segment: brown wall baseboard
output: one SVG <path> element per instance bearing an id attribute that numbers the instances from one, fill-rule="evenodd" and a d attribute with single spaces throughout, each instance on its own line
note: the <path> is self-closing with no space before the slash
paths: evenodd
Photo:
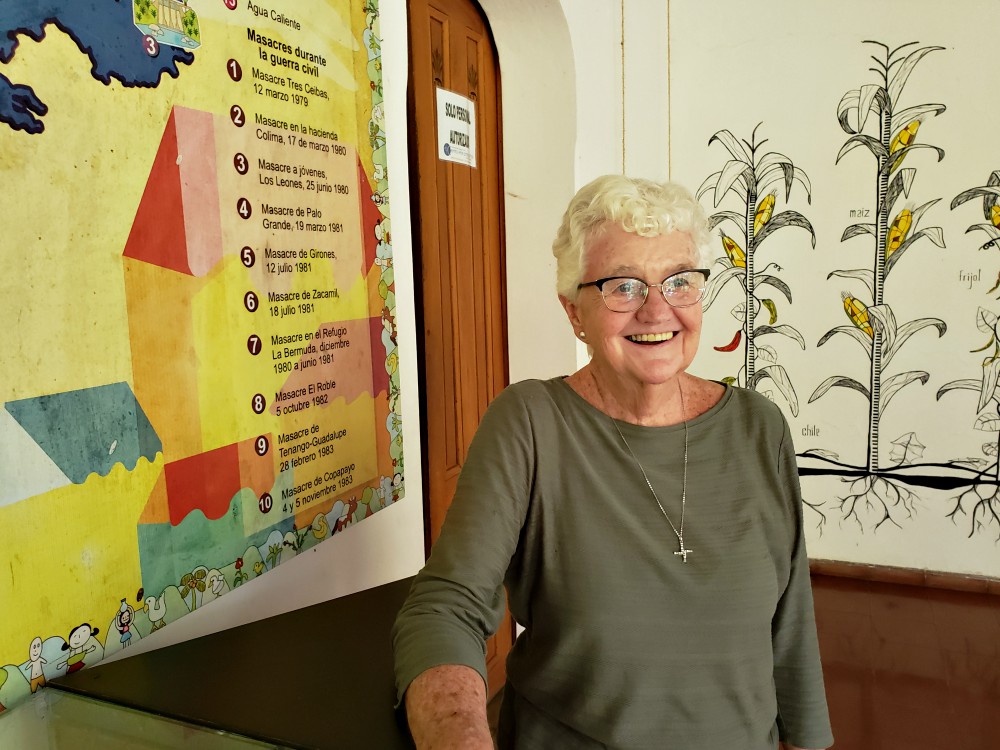
<path id="1" fill-rule="evenodd" d="M 873 581 L 877 582 L 921 586 L 967 592 L 1000 595 L 1000 579 L 942 572 L 818 559 L 810 559 L 810 572 L 815 575 L 825 575 Z"/>

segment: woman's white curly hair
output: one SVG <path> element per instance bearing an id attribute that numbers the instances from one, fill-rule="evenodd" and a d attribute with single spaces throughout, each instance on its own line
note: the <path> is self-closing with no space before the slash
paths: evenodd
<path id="1" fill-rule="evenodd" d="M 675 183 L 654 181 L 613 174 L 599 177 L 582 187 L 570 201 L 552 247 L 557 263 L 556 284 L 559 295 L 575 301 L 578 293 L 577 286 L 581 282 L 588 246 L 607 223 L 614 223 L 626 231 L 645 237 L 659 236 L 673 231 L 688 232 L 699 253 L 698 263 L 707 263 L 710 234 L 705 211 L 689 190 Z"/>

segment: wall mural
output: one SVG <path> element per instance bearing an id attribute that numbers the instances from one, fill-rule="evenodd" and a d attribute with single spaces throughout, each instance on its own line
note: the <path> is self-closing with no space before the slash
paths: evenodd
<path id="1" fill-rule="evenodd" d="M 733 1 L 721 12 L 671 5 L 671 174 L 692 187 L 707 210 L 719 250 L 706 293 L 703 345 L 694 369 L 704 376 L 758 390 L 783 408 L 795 435 L 812 557 L 997 576 L 1000 539 L 1000 373 L 999 269 L 988 253 L 1000 246 L 1000 170 L 981 178 L 990 145 L 975 133 L 985 117 L 996 118 L 996 104 L 961 84 L 960 70 L 988 64 L 967 21 L 984 3 L 968 0 L 954 18 L 936 20 L 923 43 L 912 30 L 902 40 L 893 2 L 876 9 L 856 1 L 835 10 L 808 8 L 781 0 L 766 22 Z M 824 27 L 823 40 L 805 39 L 791 33 L 806 12 L 811 27 Z M 699 27 L 715 29 L 708 52 L 697 43 Z M 986 219 L 969 226 L 974 206 Z"/>
<path id="2" fill-rule="evenodd" d="M 0 380 L 0 548 L 4 565 L 0 594 L 5 614 L 0 636 L 0 710 L 22 700 L 55 677 L 93 665 L 244 585 L 403 497 L 404 474 L 377 0 L 247 3 L 230 0 L 80 0 L 57 2 L 26 1 L 0 6 L 0 159 L 4 188 L 2 306 L 5 324 Z"/>

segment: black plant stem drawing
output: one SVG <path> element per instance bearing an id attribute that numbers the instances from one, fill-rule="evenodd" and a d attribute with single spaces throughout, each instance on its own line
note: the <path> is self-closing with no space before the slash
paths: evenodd
<path id="1" fill-rule="evenodd" d="M 756 252 L 751 251 L 755 248 L 754 229 L 757 200 L 757 185 L 751 184 L 748 193 L 747 204 L 744 216 L 745 218 L 746 246 L 748 250 L 746 260 L 746 337 L 745 360 L 745 377 L 748 384 L 754 382 L 755 368 L 757 353 L 755 341 L 755 326 L 756 312 L 760 306 L 755 295 L 755 275 L 754 268 Z M 757 145 L 752 138 L 750 151 L 751 163 L 756 164 L 755 158 Z"/>
<path id="2" fill-rule="evenodd" d="M 880 111 L 881 123 L 881 141 L 885 151 L 877 156 L 878 173 L 876 189 L 876 216 L 877 228 L 873 292 L 873 304 L 880 307 L 884 303 L 885 258 L 889 208 L 887 200 L 889 181 L 888 156 L 890 148 L 892 129 L 892 109 L 888 107 Z M 880 417 L 883 332 L 881 326 L 875 326 L 871 347 L 870 390 L 871 395 L 868 428 L 869 439 L 867 461 L 868 472 L 873 475 L 879 471 L 878 426 Z M 889 52 L 886 46 L 886 63 L 882 71 L 883 86 L 888 90 L 888 62 Z"/>

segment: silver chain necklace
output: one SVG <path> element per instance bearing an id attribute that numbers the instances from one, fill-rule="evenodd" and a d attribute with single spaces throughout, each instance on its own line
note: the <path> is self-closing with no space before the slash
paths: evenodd
<path id="1" fill-rule="evenodd" d="M 684 538 L 684 529 L 686 506 L 686 498 L 688 467 L 688 425 L 685 418 L 686 408 L 682 389 L 678 380 L 678 389 L 680 394 L 682 409 L 682 420 L 684 428 L 684 452 L 682 490 L 682 511 L 679 530 L 674 524 L 665 510 L 642 465 L 620 429 L 617 420 L 609 416 L 620 438 L 640 470 L 650 492 L 664 517 L 677 537 L 680 545 L 679 551 L 674 552 L 674 556 L 682 556 L 683 562 L 687 563 L 687 556 L 694 551 L 685 547 Z M 606 403 L 603 393 L 597 384 L 597 389 L 602 401 Z M 596 377 L 594 378 L 595 386 L 597 383 Z"/>

